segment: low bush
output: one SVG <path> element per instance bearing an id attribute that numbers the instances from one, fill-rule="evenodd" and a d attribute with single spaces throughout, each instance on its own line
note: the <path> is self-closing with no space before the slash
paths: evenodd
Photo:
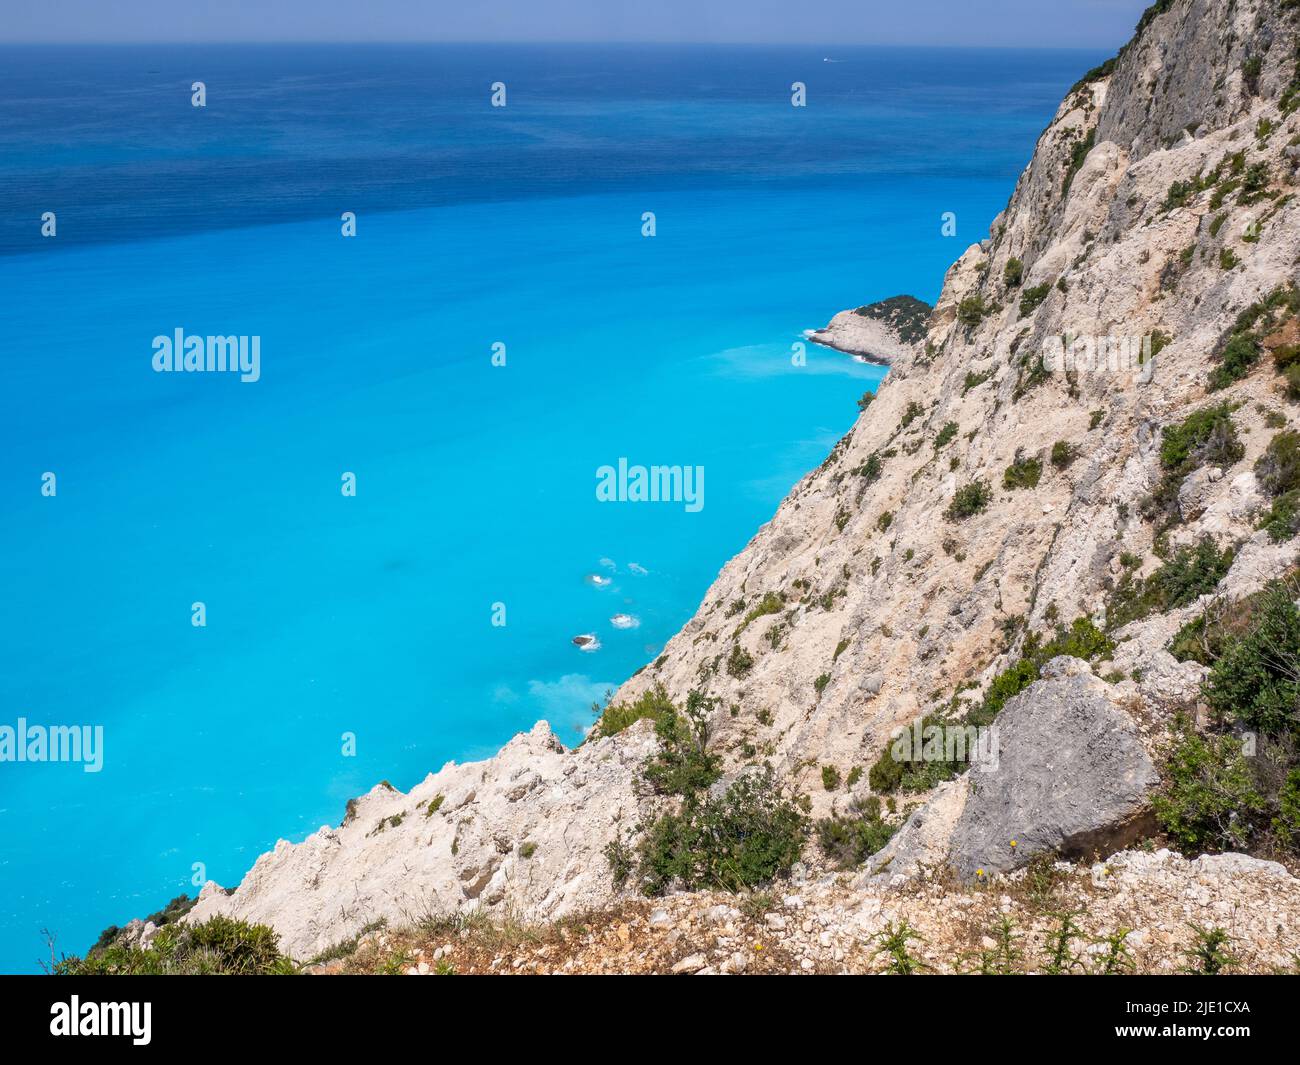
<path id="1" fill-rule="evenodd" d="M 880 798 L 872 796 L 853 808 L 857 816 L 824 818 L 818 821 L 815 830 L 817 842 L 825 856 L 838 868 L 844 870 L 856 868 L 885 846 L 897 829 L 882 819 Z"/>
<path id="2" fill-rule="evenodd" d="M 1244 755 L 1241 737 L 1230 735 L 1204 737 L 1185 724 L 1181 735 L 1164 769 L 1165 787 L 1153 800 L 1153 809 L 1164 830 L 1182 847 L 1194 852 L 1246 849 L 1258 830 L 1256 824 L 1267 806 L 1250 765 Z"/>
<path id="3" fill-rule="evenodd" d="M 714 783 L 720 775 L 720 759 L 707 750 L 710 733 L 709 719 L 712 709 L 712 702 L 693 690 L 688 695 L 685 712 L 680 714 L 673 706 L 656 721 L 655 730 L 660 749 L 645 763 L 643 777 L 657 793 L 690 797 Z"/>
<path id="4" fill-rule="evenodd" d="M 657 685 L 643 693 L 630 704 L 621 703 L 608 705 L 601 713 L 590 733 L 592 739 L 600 739 L 618 734 L 637 721 L 647 717 L 658 722 L 664 715 L 675 712 L 673 705 L 663 685 Z"/>
<path id="5" fill-rule="evenodd" d="M 1265 530 L 1274 542 L 1282 542 L 1293 538 L 1300 533 L 1300 490 L 1294 490 L 1284 494 L 1273 500 L 1270 509 L 1261 516 L 1259 528 Z"/>
<path id="6" fill-rule="evenodd" d="M 1221 389 L 1245 377 L 1261 357 L 1263 337 L 1288 318 L 1300 312 L 1300 290 L 1289 285 L 1278 287 L 1264 299 L 1252 304 L 1239 314 L 1232 328 L 1215 354 L 1216 364 L 1207 383 L 1211 389 Z M 1252 179 L 1249 173 L 1243 184 L 1244 190 Z M 1225 262 L 1221 265 L 1236 265 Z"/>
<path id="7" fill-rule="evenodd" d="M 1147 578 L 1138 578 L 1126 571 L 1109 599 L 1107 606 L 1107 628 L 1113 629 L 1156 613 L 1163 613 L 1184 606 L 1213 591 L 1231 567 L 1235 552 L 1230 548 L 1219 550 L 1212 539 L 1205 535 L 1193 546 L 1182 546 L 1158 569 Z"/>
<path id="8" fill-rule="evenodd" d="M 1284 386 L 1287 397 L 1292 400 L 1300 400 L 1300 364 L 1295 364 L 1287 367 L 1284 372 Z"/>
<path id="9" fill-rule="evenodd" d="M 740 680 L 749 673 L 754 663 L 753 657 L 738 643 L 734 643 L 726 660 L 725 667 L 728 674 Z"/>
<path id="10" fill-rule="evenodd" d="M 1163 427 L 1159 458 L 1162 476 L 1155 489 L 1142 503 L 1143 515 L 1156 523 L 1158 533 L 1181 519 L 1178 501 L 1179 490 L 1186 477 L 1201 466 L 1212 465 L 1226 469 L 1240 460 L 1245 454 L 1244 445 L 1240 442 L 1231 416 L 1232 408 L 1228 402 L 1196 411 L 1179 423 Z"/>
<path id="11" fill-rule="evenodd" d="M 785 607 L 785 597 L 780 593 L 768 591 L 755 607 L 748 611 L 738 626 L 733 635 L 738 636 L 754 621 L 762 617 L 778 613 Z"/>
<path id="12" fill-rule="evenodd" d="M 984 481 L 976 481 L 965 485 L 957 490 L 950 505 L 945 511 L 945 516 L 949 521 L 958 522 L 966 519 L 987 509 L 993 493 Z"/>
<path id="13" fill-rule="evenodd" d="M 1053 466 L 1058 469 L 1066 469 L 1078 458 L 1078 450 L 1075 446 L 1064 440 L 1058 440 L 1053 444 L 1050 455 L 1050 460 Z"/>
<path id="14" fill-rule="evenodd" d="M 1019 303 L 1019 313 L 1021 317 L 1027 317 L 1039 307 L 1049 294 L 1051 286 L 1047 282 L 1023 290 Z"/>
<path id="15" fill-rule="evenodd" d="M 958 321 L 969 328 L 975 327 L 990 313 L 990 309 L 980 294 L 975 294 L 963 298 L 959 303 L 957 313 Z"/>
<path id="16" fill-rule="evenodd" d="M 1019 660 L 991 681 L 981 704 L 967 713 L 966 722 L 971 725 L 986 726 L 992 723 L 1007 701 L 1027 688 L 1040 677 L 1042 666 L 1055 657 L 1066 655 L 1088 661 L 1101 660 L 1113 652 L 1114 644 L 1088 617 L 1079 617 L 1067 628 L 1060 628 L 1046 643 L 1034 632 L 1025 638 Z"/>
<path id="17" fill-rule="evenodd" d="M 1037 458 L 1022 458 L 1018 453 L 1012 464 L 1005 469 L 1003 481 L 1004 488 L 1012 490 L 1036 488 L 1041 478 L 1042 468 L 1041 460 Z"/>
<path id="18" fill-rule="evenodd" d="M 1253 600 L 1249 629 L 1241 636 L 1228 640 L 1212 666 L 1204 687 L 1206 701 L 1215 711 L 1248 727 L 1271 733 L 1296 730 L 1300 723 L 1300 613 L 1294 601 L 1299 591 L 1293 581 L 1276 581 Z"/>
<path id="19" fill-rule="evenodd" d="M 1300 432 L 1286 431 L 1275 435 L 1255 465 L 1255 472 L 1259 486 L 1270 496 L 1277 497 L 1300 489 Z"/>
<path id="20" fill-rule="evenodd" d="M 910 739 L 918 729 L 923 740 L 935 734 L 928 730 L 942 729 L 946 732 L 937 733 L 942 741 L 948 728 L 960 726 L 960 721 L 947 713 L 925 715 L 918 724 L 905 726 L 910 736 L 905 737 L 900 749 L 913 757 L 898 757 L 894 736 L 869 770 L 868 781 L 872 790 L 878 793 L 901 791 L 911 793 L 923 792 L 963 771 L 968 766 L 971 750 L 958 751 L 954 743 L 951 759 L 947 747 L 925 753 L 912 751 Z"/>
<path id="21" fill-rule="evenodd" d="M 636 872 L 645 895 L 659 895 L 675 885 L 688 890 L 714 889 L 737 891 L 757 887 L 788 873 L 801 856 L 809 830 L 808 820 L 780 787 L 769 767 L 760 775 L 741 776 L 722 796 L 690 796 L 679 811 L 660 816 L 646 831 L 636 852 Z"/>
<path id="22" fill-rule="evenodd" d="M 146 950 L 116 941 L 93 949 L 84 957 L 66 956 L 54 966 L 54 974 L 62 975 L 288 975 L 296 972 L 292 961 L 278 950 L 278 935 L 268 926 L 240 921 L 219 914 L 203 922 L 189 925 L 169 924 L 160 929 Z"/>

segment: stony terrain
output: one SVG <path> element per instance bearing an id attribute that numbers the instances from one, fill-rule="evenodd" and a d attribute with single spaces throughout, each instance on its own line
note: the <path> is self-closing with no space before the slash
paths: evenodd
<path id="1" fill-rule="evenodd" d="M 657 744 L 648 720 L 566 752 L 542 724 L 486 762 L 444 767 L 406 795 L 381 786 L 360 799 L 344 824 L 264 854 L 232 894 L 210 884 L 187 921 L 222 913 L 272 924 L 289 953 L 303 960 L 386 920 L 347 965 L 385 965 L 409 946 L 415 969 L 445 961 L 411 929 L 483 911 L 545 928 L 517 943 L 452 923 L 450 965 L 458 971 L 866 971 L 881 967 L 874 934 L 903 918 L 919 931 L 918 954 L 938 969 L 977 965 L 1001 913 L 1015 917 L 1026 959 L 1040 958 L 1047 911 L 1076 907 L 1090 937 L 1125 930 L 1138 968 L 1176 969 L 1193 921 L 1227 927 L 1252 972 L 1287 966 L 1300 944 L 1300 884 L 1281 867 L 1234 855 L 1194 860 L 1125 849 L 1150 836 L 1149 803 L 1176 713 L 1204 719 L 1200 687 L 1207 668 L 1169 654 L 1170 640 L 1214 598 L 1238 601 L 1289 570 L 1300 541 L 1276 542 L 1256 525 L 1267 505 L 1254 466 L 1278 429 L 1300 425 L 1300 410 L 1267 360 L 1214 394 L 1206 388 L 1239 313 L 1300 275 L 1300 111 L 1282 106 L 1297 82 L 1298 5 L 1283 0 L 1161 0 L 1116 62 L 1086 78 L 1062 102 L 987 239 L 964 250 L 950 269 L 923 342 L 898 345 L 881 390 L 819 468 L 804 477 L 744 550 L 724 566 L 693 619 L 612 700 L 622 706 L 660 688 L 679 705 L 694 691 L 711 705 L 710 742 L 728 777 L 763 761 L 821 817 L 854 810 L 873 794 L 868 773 L 899 728 L 963 699 L 975 706 L 1030 646 L 1077 618 L 1089 618 L 1115 641 L 1103 661 L 1060 655 L 998 717 L 1001 770 L 971 772 L 902 799 L 889 813 L 905 824 L 886 848 L 854 874 L 835 873 L 809 848 L 801 883 L 780 885 L 766 910 L 733 896 L 686 894 L 646 903 L 615 887 L 603 855 L 609 842 L 635 832 L 659 801 L 639 786 L 638 771 Z M 1170 550 L 1206 539 L 1235 553 L 1213 595 L 1119 625 L 1111 616 L 1116 584 L 1155 573 Z M 1162 429 L 1227 400 L 1241 456 L 1198 468 L 1173 485 L 1177 520 L 1162 532 L 1143 510 L 1162 487 Z M 1107 864 L 1072 868 L 1053 906 L 1016 902 L 1022 888 L 980 886 L 980 880 L 1044 854 L 1116 853 Z M 1143 340 L 1154 359 L 1110 359 L 1044 368 L 1056 337 Z M 980 507 L 958 508 L 973 484 L 988 488 Z M 844 311 L 832 333 L 876 321 Z M 962 884 L 925 871 L 950 865 Z"/>
<path id="2" fill-rule="evenodd" d="M 888 935 L 906 926 L 916 934 L 906 942 L 918 973 L 1050 972 L 1064 912 L 1072 915 L 1078 932 L 1067 939 L 1059 969 L 1071 973 L 1177 973 L 1189 967 L 1197 928 L 1222 927 L 1230 936 L 1231 971 L 1295 973 L 1300 942 L 1300 882 L 1272 863 L 1231 855 L 1187 859 L 1161 852 L 1125 852 L 1095 866 L 1059 864 L 970 889 L 942 879 L 916 878 L 894 889 L 865 894 L 828 881 L 786 884 L 781 893 L 747 896 L 695 893 L 623 904 L 539 927 L 499 920 L 446 921 L 404 931 L 378 929 L 364 934 L 346 956 L 310 965 L 311 974 L 386 973 L 406 975 L 624 973 L 696 975 L 884 973 L 891 969 Z"/>

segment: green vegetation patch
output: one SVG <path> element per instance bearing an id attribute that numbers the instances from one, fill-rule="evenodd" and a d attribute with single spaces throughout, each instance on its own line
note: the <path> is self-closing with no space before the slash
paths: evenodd
<path id="1" fill-rule="evenodd" d="M 1193 546 L 1184 546 L 1147 578 L 1138 578 L 1126 571 L 1112 593 L 1107 605 L 1107 626 L 1112 630 L 1155 613 L 1164 613 L 1192 603 L 1201 596 L 1213 592 L 1232 565 L 1235 552 L 1230 548 L 1218 549 L 1210 537 L 1204 536 Z"/>

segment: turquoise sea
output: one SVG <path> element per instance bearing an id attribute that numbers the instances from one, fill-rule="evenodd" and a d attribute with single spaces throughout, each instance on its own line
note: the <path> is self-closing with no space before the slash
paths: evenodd
<path id="1" fill-rule="evenodd" d="M 464 46 L 0 48 L 0 655 L 0 722 L 104 726 L 103 771 L 67 764 L 0 763 L 0 971 L 32 971 L 47 954 L 43 928 L 68 952 L 83 952 L 104 926 L 151 912 L 204 875 L 233 886 L 262 849 L 341 820 L 346 800 L 385 778 L 404 790 L 449 759 L 482 758 L 542 716 L 570 743 L 592 722 L 591 704 L 649 660 L 692 613 L 715 575 L 856 417 L 855 401 L 883 372 L 815 346 L 793 367 L 792 345 L 838 310 L 906 291 L 932 302 L 949 263 L 986 232 L 1066 87 L 1103 56 L 1081 52 L 469 45 Z M 153 338 L 175 331 L 260 337 L 261 378 L 152 372 Z M 705 467 L 704 505 L 597 502 L 596 469 L 619 462 Z M 789 105 L 793 81 L 807 84 L 808 107 Z M 207 107 L 190 106 L 192 81 L 206 83 Z M 508 85 L 505 109 L 488 103 L 494 81 Z M 342 212 L 356 212 L 357 236 L 340 236 Z M 945 211 L 957 214 L 957 238 L 940 236 Z M 57 237 L 40 235 L 45 211 L 57 215 Z M 579 650 L 574 635 L 595 634 L 599 650 Z M 642 237 L 642 213 L 655 213 L 656 236 Z M 340 492 L 343 473 L 356 474 L 356 497 Z M 205 604 L 206 627 L 191 624 L 193 602 Z M 57 495 L 41 494 L 44 473 L 57 475 Z"/>

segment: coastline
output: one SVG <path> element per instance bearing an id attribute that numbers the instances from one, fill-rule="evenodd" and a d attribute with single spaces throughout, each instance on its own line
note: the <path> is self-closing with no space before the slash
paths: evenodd
<path id="1" fill-rule="evenodd" d="M 808 329 L 802 334 L 804 338 L 820 347 L 846 354 L 857 361 L 867 364 L 889 367 L 893 362 L 893 357 L 874 354 L 870 351 L 858 350 L 837 341 L 829 336 L 829 329 L 817 330 Z"/>
<path id="2" fill-rule="evenodd" d="M 877 365 L 890 366 L 903 356 L 913 354 L 923 342 L 933 306 L 908 295 L 898 295 L 881 301 L 836 313 L 822 329 L 805 330 L 806 339 L 820 346 L 847 354 L 862 362 Z"/>

